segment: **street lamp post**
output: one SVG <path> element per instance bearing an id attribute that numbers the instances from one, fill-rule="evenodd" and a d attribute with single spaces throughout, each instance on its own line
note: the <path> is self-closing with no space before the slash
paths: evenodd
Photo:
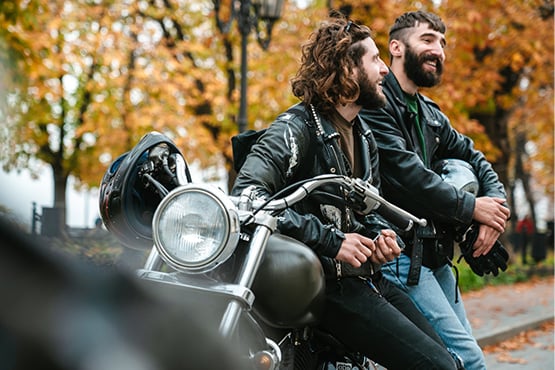
<path id="1" fill-rule="evenodd" d="M 226 20 L 220 19 L 221 0 L 214 0 L 215 14 L 217 26 L 220 31 L 225 34 L 229 32 L 233 20 L 237 18 L 238 27 L 241 37 L 241 67 L 240 72 L 241 76 L 240 99 L 240 104 L 238 120 L 238 126 L 239 132 L 245 131 L 248 123 L 247 118 L 247 48 L 248 36 L 254 27 L 256 33 L 257 41 L 265 51 L 268 47 L 270 42 L 272 29 L 275 22 L 280 18 L 284 0 L 231 0 L 230 8 L 230 17 Z M 261 33 L 259 26 L 260 21 L 266 24 L 266 29 Z"/>

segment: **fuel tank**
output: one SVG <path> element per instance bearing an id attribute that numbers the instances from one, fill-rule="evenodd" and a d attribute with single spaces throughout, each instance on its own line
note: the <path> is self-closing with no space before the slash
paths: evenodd
<path id="1" fill-rule="evenodd" d="M 309 247 L 292 238 L 279 234 L 274 234 L 270 237 L 266 252 L 252 289 L 255 295 L 253 313 L 268 325 L 277 328 L 296 328 L 316 323 L 323 307 L 325 284 L 323 269 L 317 256 Z"/>

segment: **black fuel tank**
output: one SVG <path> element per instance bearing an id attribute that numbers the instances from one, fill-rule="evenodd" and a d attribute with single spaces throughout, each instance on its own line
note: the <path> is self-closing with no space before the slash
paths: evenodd
<path id="1" fill-rule="evenodd" d="M 270 326 L 281 328 L 295 328 L 315 323 L 322 308 L 325 285 L 324 273 L 320 261 L 316 255 L 310 248 L 296 240 L 280 234 L 275 234 L 270 237 L 266 252 L 252 289 L 255 294 L 254 313 Z"/>

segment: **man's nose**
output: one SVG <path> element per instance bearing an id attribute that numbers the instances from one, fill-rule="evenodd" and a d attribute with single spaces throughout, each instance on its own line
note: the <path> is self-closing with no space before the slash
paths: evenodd
<path id="1" fill-rule="evenodd" d="M 379 69 L 380 75 L 384 76 L 388 74 L 389 72 L 389 70 L 387 66 L 384 61 L 380 59 L 380 71 Z"/>
<path id="2" fill-rule="evenodd" d="M 439 42 L 435 42 L 431 51 L 432 54 L 437 57 L 442 61 L 446 60 L 445 59 L 445 54 L 443 45 Z"/>

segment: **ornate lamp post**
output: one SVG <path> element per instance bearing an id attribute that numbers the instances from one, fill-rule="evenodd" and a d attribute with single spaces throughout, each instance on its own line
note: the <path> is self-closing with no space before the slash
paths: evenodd
<path id="1" fill-rule="evenodd" d="M 218 29 L 225 34 L 229 32 L 234 19 L 237 19 L 238 26 L 241 36 L 241 72 L 240 107 L 238 121 L 238 126 L 239 132 L 245 131 L 247 124 L 247 48 L 248 34 L 255 28 L 257 40 L 261 47 L 265 50 L 268 48 L 271 38 L 271 34 L 274 23 L 280 18 L 284 0 L 231 0 L 230 17 L 226 20 L 220 19 L 220 12 L 222 0 L 213 0 L 214 2 L 216 21 Z M 265 30 L 261 31 L 258 24 L 263 22 L 266 26 Z"/>

